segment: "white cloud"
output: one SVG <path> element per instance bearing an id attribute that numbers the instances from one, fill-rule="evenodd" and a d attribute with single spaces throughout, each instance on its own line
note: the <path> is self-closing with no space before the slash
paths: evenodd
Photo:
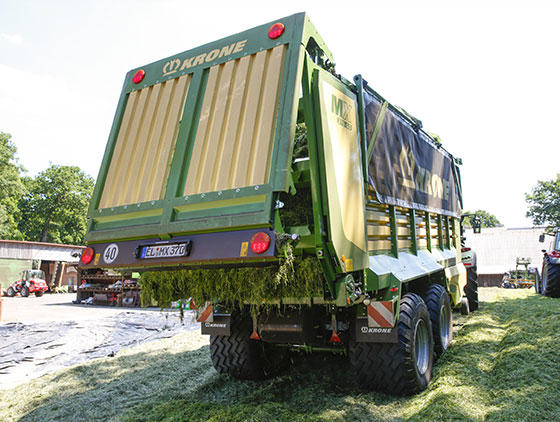
<path id="1" fill-rule="evenodd" d="M 22 45 L 24 42 L 24 38 L 19 34 L 13 34 L 1 33 L 0 35 L 2 38 L 15 45 Z"/>

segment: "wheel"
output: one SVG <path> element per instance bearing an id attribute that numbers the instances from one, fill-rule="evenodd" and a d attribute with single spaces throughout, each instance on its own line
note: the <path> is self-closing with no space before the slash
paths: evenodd
<path id="1" fill-rule="evenodd" d="M 21 290 L 21 296 L 24 297 L 28 297 L 29 295 L 29 291 L 28 287 L 24 286 L 23 286 Z"/>
<path id="2" fill-rule="evenodd" d="M 434 344 L 434 353 L 436 359 L 444 353 L 448 348 L 453 337 L 452 320 L 452 312 L 449 295 L 441 285 L 435 284 L 430 285 L 423 298 L 430 315 Z"/>
<path id="3" fill-rule="evenodd" d="M 460 313 L 465 316 L 469 314 L 470 310 L 469 306 L 469 302 L 467 298 L 466 297 L 462 297 L 461 302 Z"/>
<path id="4" fill-rule="evenodd" d="M 45 292 L 41 291 L 36 291 L 35 294 L 36 297 L 40 297 L 44 295 L 42 294 Z"/>
<path id="5" fill-rule="evenodd" d="M 408 293 L 402 298 L 397 326 L 395 327 L 398 331 L 398 343 L 366 343 L 350 341 L 349 356 L 354 380 L 358 388 L 383 391 L 393 394 L 408 395 L 413 394 L 425 389 L 431 380 L 434 351 L 434 345 L 429 311 L 421 297 L 413 293 Z"/>
<path id="6" fill-rule="evenodd" d="M 550 256 L 545 256 L 543 261 L 542 280 L 542 293 L 546 296 L 557 298 L 560 297 L 560 264 L 554 264 L 550 262 Z"/>
<path id="7" fill-rule="evenodd" d="M 273 344 L 265 343 L 259 340 L 250 339 L 252 331 L 252 320 L 249 314 L 245 313 L 234 312 L 231 317 L 231 336 L 210 336 L 210 352 L 213 365 L 217 372 L 221 374 L 228 374 L 236 378 L 251 380 L 262 379 L 278 371 L 282 365 L 287 349 Z"/>
<path id="8" fill-rule="evenodd" d="M 477 267 L 472 267 L 467 269 L 467 283 L 464 289 L 465 296 L 466 296 L 469 302 L 469 308 L 470 312 L 477 310 L 479 308 L 478 295 L 478 284 L 477 280 L 478 278 L 477 271 Z"/>
<path id="9" fill-rule="evenodd" d="M 10 286 L 7 290 L 7 296 L 10 297 L 14 297 L 16 293 L 14 289 Z"/>

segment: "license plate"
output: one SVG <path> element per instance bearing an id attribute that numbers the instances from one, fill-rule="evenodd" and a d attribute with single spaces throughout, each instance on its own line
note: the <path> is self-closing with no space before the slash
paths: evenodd
<path id="1" fill-rule="evenodd" d="M 139 258 L 142 259 L 167 258 L 174 257 L 180 257 L 189 256 L 191 247 L 191 242 L 189 241 L 184 243 L 170 244 L 155 245 L 143 246 L 141 250 Z"/>

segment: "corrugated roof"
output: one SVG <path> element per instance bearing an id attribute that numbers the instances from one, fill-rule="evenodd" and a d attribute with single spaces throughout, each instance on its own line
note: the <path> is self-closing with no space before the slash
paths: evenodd
<path id="1" fill-rule="evenodd" d="M 53 261 L 78 262 L 78 257 L 72 257 L 73 253 L 79 252 L 86 247 L 82 246 L 54 244 L 50 243 L 17 241 L 7 240 L 0 240 L 0 259 L 4 258 L 11 259 L 27 259 Z"/>
<path id="2" fill-rule="evenodd" d="M 548 236 L 544 244 L 539 242 L 539 235 L 543 233 L 544 227 L 520 228 L 510 228 L 501 227 L 497 228 L 483 228 L 480 234 L 473 234 L 471 229 L 465 230 L 466 241 L 466 245 L 474 249 L 477 255 L 478 274 L 500 274 L 515 268 L 517 257 L 531 258 L 531 266 L 537 267 L 540 272 L 542 264 L 542 249 L 549 249 L 549 245 L 550 241 Z"/>

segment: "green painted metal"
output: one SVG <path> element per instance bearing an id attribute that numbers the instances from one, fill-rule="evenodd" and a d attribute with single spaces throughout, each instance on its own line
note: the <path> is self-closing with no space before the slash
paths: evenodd
<path id="1" fill-rule="evenodd" d="M 380 132 L 387 109 L 388 105 L 388 101 L 384 101 L 376 121 L 373 133 L 371 138 L 369 144 L 367 151 L 367 160 L 368 164 L 371 159 L 376 142 Z"/>
<path id="2" fill-rule="evenodd" d="M 327 83 L 351 98 L 355 98 L 357 134 L 356 139 L 360 156 L 362 183 L 367 180 L 367 167 L 386 109 L 397 110 L 384 100 L 371 140 L 366 139 L 363 90 L 373 91 L 358 74 L 354 79 L 354 83 L 333 75 L 333 56 L 305 13 L 281 19 L 287 29 L 280 42 L 268 39 L 266 32 L 273 22 L 161 60 L 143 67 L 146 72 L 145 80 L 137 87 L 130 81 L 137 68 L 127 73 L 89 212 L 88 243 L 155 238 L 167 239 L 173 236 L 267 227 L 281 233 L 287 231 L 301 236 L 296 248 L 296 254 L 313 254 L 318 257 L 327 283 L 325 302 L 345 307 L 354 305 L 353 294 L 348 287 L 350 279 L 363 279 L 365 291 L 375 300 L 394 301 L 397 317 L 403 285 L 428 275 L 434 280 L 445 278 L 444 271 L 455 254 L 450 248 L 460 249 L 459 220 L 437 216 L 439 249 L 433 248 L 429 213 L 424 211 L 426 231 L 427 249 L 418 247 L 417 211 L 407 209 L 411 245 L 410 249 L 399 249 L 399 242 L 396 207 L 389 204 L 390 250 L 371 252 L 350 245 L 342 251 L 336 247 L 343 241 L 334 234 L 343 223 L 340 213 L 333 212 L 331 206 L 336 194 L 328 183 L 329 169 L 325 159 L 327 136 L 325 125 L 325 110 L 321 108 L 320 83 Z M 268 184 L 183 196 L 208 79 L 208 66 L 223 63 L 281 44 L 288 46 L 284 60 Z M 98 207 L 129 94 L 133 92 L 186 74 L 192 75 L 183 110 L 163 199 L 102 209 Z M 275 205 L 281 193 L 295 194 L 299 188 L 310 189 L 313 212 L 313 227 L 302 226 L 282 227 L 281 213 Z M 210 63 L 201 63 L 161 78 L 163 68 L 179 60 L 180 67 L 189 60 L 224 45 L 232 45 L 246 39 L 243 50 Z M 296 123 L 304 123 L 307 129 L 309 160 L 292 163 Z M 347 271 L 342 256 L 352 259 L 353 268 Z M 362 186 L 363 202 L 361 206 L 364 213 L 367 196 L 366 187 Z M 364 236 L 367 244 L 367 228 L 364 226 Z M 244 260 L 235 263 L 243 266 Z"/>
<path id="3" fill-rule="evenodd" d="M 409 221 L 411 233 L 411 251 L 414 255 L 418 255 L 418 241 L 416 229 L 416 213 L 414 209 L 410 209 L 409 212 Z"/>

